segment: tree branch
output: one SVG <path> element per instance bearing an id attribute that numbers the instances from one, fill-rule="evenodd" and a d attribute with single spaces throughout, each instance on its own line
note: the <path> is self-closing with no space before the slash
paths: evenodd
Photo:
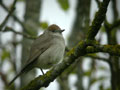
<path id="1" fill-rule="evenodd" d="M 28 31 L 26 27 L 22 21 L 16 16 L 13 14 L 12 16 L 22 27 L 25 31 L 26 33 Z M 10 11 L 8 9 L 2 2 L 0 3 L 3 8 L 8 12 Z"/>
<path id="2" fill-rule="evenodd" d="M 108 33 L 109 32 L 114 29 L 119 27 L 120 25 L 120 19 L 115 21 L 111 24 L 106 20 L 105 21 L 104 26 L 106 29 L 107 31 L 108 29 Z"/>
<path id="3" fill-rule="evenodd" d="M 100 57 L 97 55 L 88 54 L 84 56 L 87 57 L 99 60 L 104 61 L 109 63 L 110 62 L 107 58 L 101 57 Z"/>
<path id="4" fill-rule="evenodd" d="M 87 39 L 94 39 L 100 28 L 102 23 L 103 23 L 104 20 L 106 15 L 107 7 L 109 3 L 110 0 L 103 0 L 103 1 L 100 6 L 99 10 L 96 14 L 91 26 L 89 28 L 87 36 Z"/>
<path id="5" fill-rule="evenodd" d="M 69 52 L 67 55 L 69 56 L 68 58 L 58 65 L 46 73 L 45 75 L 37 77 L 37 78 L 30 82 L 27 86 L 22 89 L 23 90 L 37 90 L 42 87 L 47 87 L 49 84 L 51 82 L 58 76 L 67 68 L 74 62 L 76 61 L 79 56 L 82 56 L 87 54 L 90 53 L 102 52 L 109 53 L 112 55 L 120 56 L 120 45 L 101 45 L 103 46 L 99 45 L 96 45 L 96 47 L 94 46 L 89 46 L 86 48 L 87 44 L 88 45 L 87 42 L 82 41 L 78 46 L 70 51 Z M 107 62 L 110 63 L 108 60 L 105 59 L 103 60 Z M 104 58 L 99 58 L 102 59 Z"/>
<path id="6" fill-rule="evenodd" d="M 67 54 L 69 57 L 61 63 L 57 65 L 57 66 L 53 68 L 45 74 L 42 76 L 40 76 L 36 78 L 28 84 L 28 85 L 21 89 L 22 90 L 37 90 L 42 87 L 47 87 L 51 81 L 52 82 L 56 77 L 57 79 L 57 75 L 58 76 L 67 68 L 80 56 L 84 55 L 85 53 L 86 52 L 82 52 L 80 51 L 84 51 L 85 47 L 86 49 L 87 43 L 83 41 L 79 43 L 78 46 L 73 49 Z"/>
<path id="7" fill-rule="evenodd" d="M 99 0 L 95 0 L 98 6 L 99 8 L 101 3 Z"/>
<path id="8" fill-rule="evenodd" d="M 4 26 L 13 12 L 15 8 L 15 3 L 16 5 L 17 0 L 14 0 L 13 4 L 9 12 L 8 13 L 8 14 L 0 26 L 0 32 Z"/>
<path id="9" fill-rule="evenodd" d="M 100 7 L 100 8 L 95 17 L 93 21 L 91 26 L 88 28 L 90 28 L 88 32 L 87 40 L 86 41 L 82 41 L 78 43 L 79 44 L 67 53 L 68 58 L 67 56 L 66 58 L 63 62 L 59 64 L 55 67 L 53 68 L 45 74 L 42 76 L 40 76 L 31 81 L 28 85 L 22 88 L 21 90 L 37 90 L 41 88 L 42 87 L 47 87 L 49 84 L 51 82 L 58 76 L 66 69 L 74 62 L 78 59 L 77 58 L 86 54 L 86 47 L 91 44 L 95 44 L 93 42 L 91 43 L 87 42 L 91 39 L 95 39 L 94 38 L 98 31 L 105 17 L 105 16 L 107 9 L 108 4 L 110 0 L 104 0 Z"/>
<path id="10" fill-rule="evenodd" d="M 119 56 L 120 56 L 120 45 L 97 45 L 95 46 L 91 46 L 87 47 L 85 51 L 87 52 L 85 53 L 90 53 L 101 52 L 108 53 L 112 55 Z"/>
<path id="11" fill-rule="evenodd" d="M 31 36 L 28 34 L 23 33 L 15 31 L 14 29 L 10 27 L 7 27 L 3 30 L 1 31 L 6 32 L 10 31 L 16 34 L 22 35 L 22 36 L 27 38 L 30 39 L 36 39 L 38 37 L 34 36 Z"/>

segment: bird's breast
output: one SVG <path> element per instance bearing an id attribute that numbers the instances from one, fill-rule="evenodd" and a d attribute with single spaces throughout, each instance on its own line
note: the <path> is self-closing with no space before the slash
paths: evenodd
<path id="1" fill-rule="evenodd" d="M 53 43 L 42 55 L 40 55 L 37 61 L 37 66 L 44 69 L 50 68 L 52 66 L 57 64 L 62 60 L 64 55 L 65 45 L 64 38 L 63 40 L 59 40 L 55 39 L 54 38 Z"/>

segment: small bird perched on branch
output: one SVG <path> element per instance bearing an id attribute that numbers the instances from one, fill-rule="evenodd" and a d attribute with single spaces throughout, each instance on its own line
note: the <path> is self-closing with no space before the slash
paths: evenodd
<path id="1" fill-rule="evenodd" d="M 46 69 L 50 68 L 55 65 L 59 63 L 63 58 L 65 49 L 65 43 L 64 39 L 62 35 L 62 32 L 65 30 L 60 30 L 62 29 L 58 26 L 54 24 L 52 25 L 51 25 L 46 29 L 48 30 L 45 30 L 43 34 L 38 37 L 33 43 L 30 51 L 30 55 L 28 60 L 27 61 L 27 62 L 20 72 L 17 74 L 9 84 L 10 85 L 21 75 L 26 72 L 30 71 L 31 69 L 36 68 L 36 67 L 41 69 L 42 73 L 43 73 L 42 69 Z"/>

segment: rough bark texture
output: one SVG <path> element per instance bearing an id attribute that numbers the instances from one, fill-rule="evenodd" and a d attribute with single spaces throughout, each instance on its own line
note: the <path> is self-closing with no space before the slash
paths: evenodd
<path id="1" fill-rule="evenodd" d="M 88 28 L 90 28 L 88 32 L 89 32 L 86 40 L 85 41 L 81 41 L 81 42 L 77 44 L 77 46 L 73 48 L 73 49 L 69 51 L 67 55 L 68 57 L 67 59 L 55 67 L 51 70 L 46 73 L 45 75 L 37 77 L 35 80 L 31 81 L 28 85 L 21 89 L 24 90 L 37 90 L 41 88 L 42 87 L 47 87 L 50 83 L 51 82 L 58 76 L 73 63 L 75 62 L 78 57 L 85 55 L 87 51 L 84 49 L 88 48 L 86 47 L 90 45 L 91 47 L 93 44 L 94 48 L 94 50 L 93 48 L 91 49 L 90 47 L 91 51 L 92 49 L 95 51 L 96 51 L 96 48 L 101 50 L 102 51 L 104 47 L 104 46 L 97 47 L 100 45 L 96 44 L 95 40 L 94 42 L 93 39 L 94 37 L 95 39 L 95 36 L 100 28 L 99 26 L 101 26 L 101 25 L 105 18 L 104 18 L 106 14 L 107 8 L 108 5 L 110 0 L 103 0 L 103 1 L 100 8 L 97 13 L 97 14 L 94 19 L 92 25 Z M 99 20 L 101 15 L 103 15 L 102 18 L 102 20 Z M 105 48 L 105 52 L 106 50 L 108 48 Z M 118 48 L 116 49 L 119 49 L 119 45 Z M 109 50 L 106 51 L 109 52 Z M 100 22 L 98 23 L 95 22 Z M 95 33 L 92 33 L 93 32 Z M 92 34 L 94 35 L 91 35 Z M 88 38 L 89 37 L 91 38 Z"/>

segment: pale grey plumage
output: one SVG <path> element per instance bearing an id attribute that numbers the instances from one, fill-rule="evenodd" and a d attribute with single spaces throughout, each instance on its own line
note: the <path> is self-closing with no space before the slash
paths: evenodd
<path id="1" fill-rule="evenodd" d="M 62 60 L 64 54 L 65 46 L 65 42 L 63 37 L 61 33 L 62 32 L 63 32 L 58 26 L 53 24 L 53 26 L 52 24 L 49 28 L 48 26 L 48 30 L 47 30 L 34 41 L 31 48 L 30 53 L 29 59 L 27 61 L 25 65 L 21 71 L 21 72 L 16 75 L 16 77 L 8 84 L 10 85 L 15 81 L 17 77 L 18 77 L 25 72 L 27 72 L 36 67 L 45 69 L 49 68 L 54 65 L 55 65 L 61 61 L 59 60 Z"/>

